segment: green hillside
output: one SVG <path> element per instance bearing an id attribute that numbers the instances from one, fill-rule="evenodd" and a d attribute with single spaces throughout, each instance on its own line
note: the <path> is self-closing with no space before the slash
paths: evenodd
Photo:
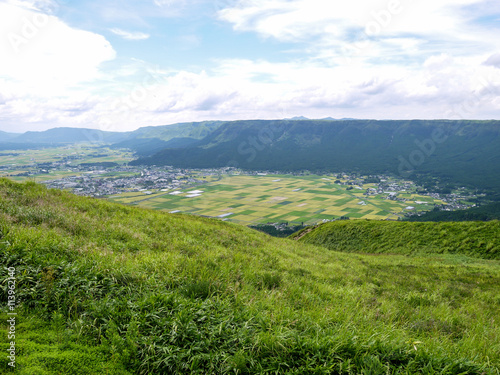
<path id="1" fill-rule="evenodd" d="M 69 144 L 81 142 L 110 142 L 108 143 L 118 142 L 127 138 L 128 133 L 124 132 L 111 132 L 94 129 L 60 127 L 42 131 L 29 131 L 20 135 L 10 140 L 13 142 L 23 144 Z"/>
<path id="2" fill-rule="evenodd" d="M 52 190 L 33 183 L 18 184 L 0 178 L 0 257 L 1 271 L 0 356 L 0 373 L 14 373 L 6 353 L 14 339 L 16 352 L 15 373 L 20 375 L 47 374 L 420 374 L 500 374 L 500 294 L 500 265 L 498 261 L 451 255 L 419 257 L 351 254 L 333 251 L 287 239 L 277 239 L 241 226 L 215 220 L 129 207 Z M 14 289 L 16 301 L 15 339 L 8 338 L 7 301 Z M 15 289 L 10 288 L 10 275 L 15 279 Z"/>
<path id="3" fill-rule="evenodd" d="M 427 222 L 421 223 L 407 222 L 367 221 L 338 221 L 322 224 L 313 229 L 307 228 L 293 235 L 292 238 L 298 239 L 302 242 L 321 246 L 334 250 L 348 252 L 371 253 L 378 254 L 382 253 L 407 255 L 422 254 L 459 254 L 479 258 L 500 260 L 500 221 L 482 222 Z"/>
<path id="4" fill-rule="evenodd" d="M 148 138 L 154 138 L 166 141 L 176 138 L 190 137 L 189 138 L 201 139 L 205 137 L 220 126 L 223 123 L 219 121 L 205 121 L 201 122 L 197 122 L 181 123 L 169 125 L 143 127 L 130 133 L 132 137 L 141 139 Z"/>
<path id="5" fill-rule="evenodd" d="M 0 150 L 10 150 L 55 147 L 70 144 L 88 142 L 113 144 L 114 148 L 129 148 L 136 151 L 138 155 L 145 156 L 150 155 L 163 149 L 185 147 L 193 144 L 206 136 L 219 127 L 223 123 L 216 121 L 207 121 L 194 123 L 182 123 L 170 125 L 143 127 L 134 131 L 124 132 L 112 132 L 95 129 L 75 128 L 62 127 L 49 129 L 44 131 L 31 131 L 21 134 L 0 132 Z"/>
<path id="6" fill-rule="evenodd" d="M 2 143 L 10 140 L 17 137 L 20 134 L 6 132 L 2 131 L 0 131 L 0 144 Z"/>
<path id="7" fill-rule="evenodd" d="M 129 148 L 133 150 L 140 156 L 149 156 L 164 149 L 174 149 L 187 147 L 196 144 L 200 140 L 206 137 L 224 123 L 218 121 L 207 121 L 201 122 L 182 123 L 170 125 L 143 127 L 129 133 L 127 139 L 123 141 L 115 143 L 112 147 L 123 148 Z"/>
<path id="8" fill-rule="evenodd" d="M 345 120 L 341 121 L 309 120 L 296 121 L 288 120 L 256 121 L 228 121 L 205 137 L 200 143 L 181 149 L 164 150 L 148 158 L 139 159 L 131 164 L 162 165 L 202 168 L 232 166 L 253 170 L 297 171 L 304 170 L 337 172 L 342 171 L 356 171 L 367 174 L 388 173 L 414 178 L 417 173 L 439 178 L 443 184 L 466 184 L 478 188 L 500 192 L 500 121 L 479 121 L 421 120 L 405 121 Z"/>

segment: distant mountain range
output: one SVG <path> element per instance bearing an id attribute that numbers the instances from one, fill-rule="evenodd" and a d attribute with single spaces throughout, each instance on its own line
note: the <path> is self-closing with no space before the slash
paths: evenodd
<path id="1" fill-rule="evenodd" d="M 18 136 L 21 134 L 12 133 L 8 133 L 3 131 L 0 131 L 0 142 L 5 142 L 17 137 Z"/>
<path id="2" fill-rule="evenodd" d="M 383 121 L 372 120 L 332 119 L 309 120 L 301 117 L 286 120 L 211 121 L 139 128 L 131 132 L 107 132 L 89 129 L 58 128 L 40 132 L 30 132 L 19 134 L 0 132 L 0 150 L 40 147 L 91 141 L 106 143 L 112 147 L 125 147 L 134 150 L 139 158 L 132 165 L 169 165 L 188 168 L 205 168 L 233 166 L 251 170 L 265 170 L 298 171 L 305 170 L 326 172 L 355 171 L 368 174 L 391 173 L 432 185 L 437 177 L 442 185 L 468 185 L 500 193 L 500 121 L 403 120 Z"/>
<path id="3" fill-rule="evenodd" d="M 54 145 L 61 144 L 69 144 L 81 142 L 95 142 L 95 141 L 111 143 L 117 142 L 127 137 L 129 133 L 111 132 L 107 132 L 94 129 L 75 128 L 63 127 L 61 128 L 55 128 L 44 131 L 30 131 L 21 134 L 13 133 L 0 132 L 0 145 L 7 143 L 30 146 L 34 144 Z"/>
<path id="4" fill-rule="evenodd" d="M 431 120 L 397 121 L 356 120 L 291 120 L 263 120 L 226 122 L 197 143 L 183 148 L 163 150 L 149 157 L 133 161 L 133 165 L 169 165 L 200 168 L 234 166 L 252 170 L 310 171 L 356 171 L 369 174 L 388 173 L 415 178 L 419 175 L 427 175 L 426 184 L 435 176 L 446 183 L 463 184 L 500 191 L 500 121 L 469 121 Z"/>
<path id="5" fill-rule="evenodd" d="M 217 121 L 195 122 L 161 126 L 156 126 L 144 127 L 132 132 L 127 133 L 127 138 L 113 145 L 113 147 L 127 148 L 131 148 L 140 156 L 148 156 L 164 149 L 174 149 L 192 146 L 218 128 L 224 122 Z"/>
<path id="6" fill-rule="evenodd" d="M 324 118 L 318 119 L 319 121 L 323 120 L 324 121 L 338 121 L 353 120 L 357 120 L 354 118 L 346 118 L 336 119 L 332 117 L 328 117 Z M 295 116 L 295 117 L 284 119 L 285 120 L 292 120 L 297 121 L 308 120 L 312 120 L 308 118 L 303 116 Z"/>
<path id="7" fill-rule="evenodd" d="M 47 147 L 85 142 L 93 142 L 110 144 L 114 147 L 131 148 L 141 156 L 149 155 L 166 148 L 176 148 L 191 145 L 203 138 L 223 123 L 221 122 L 213 121 L 194 123 L 185 123 L 170 125 L 145 127 L 129 132 L 110 132 L 93 129 L 60 127 L 38 132 L 32 131 L 20 134 L 0 132 L 0 150 L 23 149 L 37 147 Z"/>

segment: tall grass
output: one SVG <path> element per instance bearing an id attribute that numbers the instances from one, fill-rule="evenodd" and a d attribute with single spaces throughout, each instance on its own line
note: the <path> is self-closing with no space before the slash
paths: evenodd
<path id="1" fill-rule="evenodd" d="M 4 278 L 7 266 L 16 268 L 19 321 L 16 334 L 18 353 L 17 374 L 259 374 L 416 374 L 498 374 L 500 362 L 499 295 L 500 267 L 498 261 L 477 259 L 459 255 L 446 255 L 419 257 L 351 254 L 336 252 L 290 240 L 273 238 L 247 228 L 214 220 L 128 207 L 46 189 L 33 183 L 16 184 L 0 178 L 0 261 Z M 3 313 L 0 350 L 7 350 L 6 317 Z M 0 299 L 5 307 L 7 287 L 1 283 Z M 9 372 L 6 360 L 0 356 L 1 371 Z"/>
<path id="2" fill-rule="evenodd" d="M 322 224 L 311 230 L 311 227 L 304 229 L 290 237 L 302 242 L 321 246 L 338 251 L 368 253 L 386 253 L 407 255 L 416 254 L 460 254 L 479 258 L 500 260 L 500 221 L 477 222 L 401 222 L 358 220 L 354 221 L 339 221 Z"/>

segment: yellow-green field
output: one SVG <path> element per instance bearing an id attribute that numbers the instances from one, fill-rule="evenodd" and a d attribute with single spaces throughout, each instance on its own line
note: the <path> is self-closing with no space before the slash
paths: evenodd
<path id="1" fill-rule="evenodd" d="M 80 157 L 71 164 L 77 164 L 89 162 L 115 162 L 119 164 L 133 160 L 132 154 L 129 152 L 90 145 L 71 145 L 52 148 L 47 148 L 28 150 L 8 150 L 0 152 L 0 165 L 28 165 L 34 163 L 41 163 L 54 162 L 65 157 Z"/>
<path id="2" fill-rule="evenodd" d="M 48 174 L 42 173 L 37 173 L 39 169 L 33 166 L 40 163 L 47 163 L 70 162 L 67 168 L 76 166 L 83 163 L 92 163 L 113 162 L 119 164 L 123 164 L 133 160 L 133 156 L 131 152 L 103 147 L 82 144 L 82 145 L 63 146 L 54 148 L 48 148 L 28 150 L 8 150 L 0 152 L 0 166 L 8 167 L 0 171 L 0 177 L 7 177 L 14 181 L 21 182 L 34 179 L 37 182 L 59 179 L 72 176 L 79 176 L 81 173 L 73 171 L 60 167 L 56 170 L 50 170 Z M 35 173 L 29 176 L 17 176 L 26 172 Z"/>
<path id="3" fill-rule="evenodd" d="M 368 197 L 364 194 L 367 188 L 376 186 L 372 184 L 364 185 L 362 189 L 346 190 L 346 186 L 334 183 L 335 178 L 326 176 L 307 176 L 303 177 L 278 175 L 256 176 L 234 175 L 222 177 L 220 180 L 182 190 L 178 195 L 171 195 L 172 191 L 147 195 L 137 192 L 111 197 L 113 201 L 167 211 L 177 211 L 212 217 L 219 217 L 245 224 L 252 224 L 272 222 L 287 222 L 313 224 L 325 219 L 331 219 L 345 216 L 354 219 L 397 219 L 398 215 L 403 214 L 406 207 L 412 206 L 419 210 L 431 210 L 435 203 L 444 203 L 430 197 L 408 193 L 400 193 L 398 197 L 403 197 L 408 200 L 404 202 L 386 199 L 388 194 L 375 195 Z M 200 196 L 188 198 L 190 191 L 203 190 Z M 427 202 L 418 204 L 414 201 Z"/>

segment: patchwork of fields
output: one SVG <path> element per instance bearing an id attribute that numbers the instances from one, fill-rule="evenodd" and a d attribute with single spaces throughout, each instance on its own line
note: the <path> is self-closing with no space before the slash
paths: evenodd
<path id="1" fill-rule="evenodd" d="M 121 165 L 133 160 L 132 153 L 128 151 L 106 148 L 108 147 L 98 147 L 91 145 L 72 145 L 52 148 L 47 148 L 27 150 L 13 150 L 0 152 L 0 166 L 6 167 L 0 171 L 0 177 L 7 177 L 12 180 L 18 182 L 22 182 L 35 179 L 38 182 L 53 180 L 82 175 L 84 173 L 63 169 L 61 166 L 69 162 L 68 167 L 74 167 L 83 163 L 103 163 L 107 162 L 116 163 Z M 58 170 L 52 170 L 48 173 L 40 173 L 40 170 L 34 165 L 39 163 L 60 163 Z M 32 172 L 30 176 L 19 175 L 28 172 Z M 115 173 L 112 177 L 119 177 Z"/>
<path id="2" fill-rule="evenodd" d="M 177 192 L 160 192 L 149 195 L 135 192 L 109 198 L 117 202 L 137 205 L 153 209 L 194 214 L 212 217 L 217 217 L 244 224 L 252 224 L 272 222 L 287 222 L 313 224 L 325 219 L 329 220 L 343 216 L 355 219 L 397 219 L 397 214 L 403 214 L 406 207 L 412 206 L 419 210 L 431 210 L 435 203 L 444 203 L 430 197 L 404 192 L 398 193 L 398 198 L 406 198 L 405 202 L 386 199 L 388 194 L 373 195 L 368 197 L 365 194 L 367 188 L 377 188 L 372 184 L 365 184 L 362 189 L 355 187 L 351 190 L 347 190 L 345 185 L 335 184 L 332 177 L 324 176 L 304 176 L 274 175 L 258 176 L 235 175 L 225 176 L 218 180 Z"/>

